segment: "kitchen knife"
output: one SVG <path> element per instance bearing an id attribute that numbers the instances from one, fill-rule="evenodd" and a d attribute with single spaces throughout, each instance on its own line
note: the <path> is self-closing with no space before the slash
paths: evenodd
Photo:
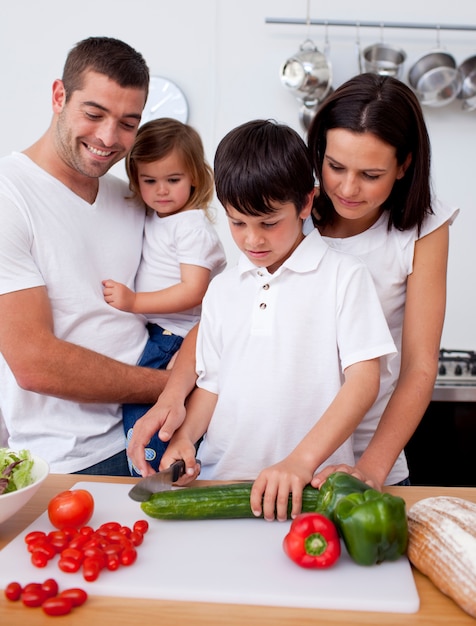
<path id="1" fill-rule="evenodd" d="M 147 501 L 152 494 L 162 491 L 170 490 L 172 486 L 185 472 L 185 464 L 183 460 L 179 460 L 174 463 L 168 468 L 150 476 L 140 479 L 129 492 L 129 496 L 134 500 L 140 502 Z"/>

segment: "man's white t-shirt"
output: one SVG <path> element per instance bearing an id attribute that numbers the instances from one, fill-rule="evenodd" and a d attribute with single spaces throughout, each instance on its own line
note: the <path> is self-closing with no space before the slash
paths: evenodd
<path id="1" fill-rule="evenodd" d="M 125 198 L 130 194 L 126 183 L 109 174 L 99 179 L 99 189 L 96 201 L 90 205 L 34 163 L 25 154 L 15 153 L 0 160 L 0 294 L 46 285 L 53 313 L 55 335 L 59 338 L 90 349 L 129 364 L 137 364 L 148 337 L 143 317 L 117 310 L 104 301 L 101 280 L 113 278 L 133 288 L 135 275 L 140 261 L 145 211 L 138 203 Z M 9 445 L 15 449 L 27 448 L 48 460 L 52 472 L 67 473 L 84 469 L 124 449 L 121 407 L 117 404 L 78 403 L 23 390 L 19 386 L 4 359 L 0 354 L 0 411 L 9 432 Z"/>

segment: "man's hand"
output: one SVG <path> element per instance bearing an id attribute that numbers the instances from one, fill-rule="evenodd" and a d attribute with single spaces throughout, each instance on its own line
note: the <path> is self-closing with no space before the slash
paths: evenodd
<path id="1" fill-rule="evenodd" d="M 171 394 L 167 395 L 166 390 L 160 395 L 156 404 L 135 423 L 128 446 L 127 453 L 134 466 L 138 469 L 142 476 L 146 476 L 155 473 L 150 465 L 145 459 L 145 449 L 152 436 L 157 432 L 160 439 L 165 442 L 170 440 L 175 431 L 180 427 L 185 418 L 185 407 L 183 403 L 183 398 L 178 399 Z"/>

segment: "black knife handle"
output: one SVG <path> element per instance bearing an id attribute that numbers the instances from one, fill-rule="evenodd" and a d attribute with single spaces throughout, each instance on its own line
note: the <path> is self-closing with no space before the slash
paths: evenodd
<path id="1" fill-rule="evenodd" d="M 178 460 L 169 467 L 172 469 L 171 480 L 171 482 L 174 483 L 185 473 L 185 462 L 182 460 Z"/>

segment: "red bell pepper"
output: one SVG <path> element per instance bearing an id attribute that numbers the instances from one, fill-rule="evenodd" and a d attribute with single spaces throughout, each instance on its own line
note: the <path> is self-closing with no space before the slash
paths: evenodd
<path id="1" fill-rule="evenodd" d="M 326 568 L 332 566 L 338 559 L 341 553 L 340 539 L 336 527 L 332 521 L 320 513 L 302 513 L 293 520 L 289 532 L 283 540 L 283 548 L 288 557 L 303 568 Z"/>

